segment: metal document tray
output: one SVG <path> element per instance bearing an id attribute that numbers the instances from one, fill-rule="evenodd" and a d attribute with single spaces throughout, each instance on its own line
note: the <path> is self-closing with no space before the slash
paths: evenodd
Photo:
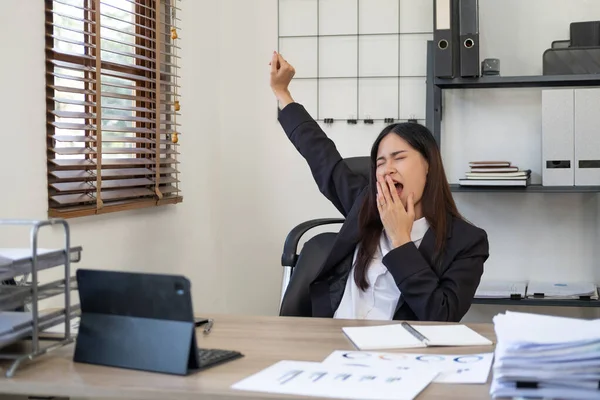
<path id="1" fill-rule="evenodd" d="M 0 281 L 4 281 L 23 275 L 31 273 L 33 261 L 33 252 L 28 256 L 20 257 L 15 260 L 11 254 L 13 249 L 0 248 Z M 51 251 L 38 252 L 37 259 L 37 271 L 51 268 L 65 264 L 64 249 L 49 250 Z M 81 259 L 82 246 L 70 247 L 70 262 L 79 262 Z M 29 249 L 19 249 L 25 252 Z"/>

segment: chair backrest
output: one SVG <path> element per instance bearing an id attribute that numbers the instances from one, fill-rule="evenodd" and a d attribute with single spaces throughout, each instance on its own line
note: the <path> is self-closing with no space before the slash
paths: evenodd
<path id="1" fill-rule="evenodd" d="M 333 245 L 337 234 L 332 232 L 325 232 L 314 236 L 304 244 L 299 254 L 295 267 L 290 271 L 291 275 L 281 302 L 280 311 L 280 316 L 312 316 L 312 309 L 309 290 L 310 283 L 316 278 L 320 268 L 325 261 Z"/>
<path id="2" fill-rule="evenodd" d="M 352 171 L 359 174 L 364 176 L 368 180 L 370 177 L 371 170 L 370 172 L 371 164 L 370 157 L 366 156 L 361 157 L 357 157 L 345 158 L 344 161 Z"/>
<path id="3" fill-rule="evenodd" d="M 288 273 L 292 276 L 284 277 L 284 281 L 288 282 L 284 288 L 284 293 L 280 307 L 280 316 L 311 316 L 312 312 L 309 289 L 309 285 L 316 277 L 320 269 L 330 252 L 337 234 L 332 232 L 325 232 L 314 236 L 306 242 L 299 253 L 294 267 L 284 273 Z M 363 175 L 368 181 L 370 174 L 370 157 L 353 157 L 344 159 L 344 161 L 353 172 Z"/>

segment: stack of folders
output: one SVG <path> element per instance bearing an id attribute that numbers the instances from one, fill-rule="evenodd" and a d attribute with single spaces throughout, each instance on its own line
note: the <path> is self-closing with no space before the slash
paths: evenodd
<path id="1" fill-rule="evenodd" d="M 548 299 L 598 300 L 598 289 L 596 284 L 592 282 L 552 282 L 531 280 L 527 281 L 489 280 L 482 280 L 477 289 L 474 297 L 484 299 L 521 299 L 525 298 Z"/>
<path id="2" fill-rule="evenodd" d="M 461 186 L 518 186 L 525 187 L 529 184 L 530 178 L 531 170 L 520 170 L 517 166 L 513 166 L 510 161 L 473 161 L 469 163 L 470 171 L 466 173 L 466 178 L 458 180 Z"/>
<path id="3" fill-rule="evenodd" d="M 533 298 L 550 299 L 570 299 L 593 300 L 598 300 L 598 294 L 597 285 L 592 282 L 556 282 L 534 281 L 530 281 L 527 290 L 527 297 Z"/>
<path id="4" fill-rule="evenodd" d="M 494 316 L 494 323 L 497 340 L 493 370 L 493 377 L 490 393 L 494 398 L 522 397 L 527 398 L 600 399 L 600 320 L 585 320 L 506 311 L 508 312 Z"/>
<path id="5" fill-rule="evenodd" d="M 527 289 L 527 282 L 525 281 L 486 280 L 482 280 L 477 289 L 474 297 L 484 299 L 520 299 L 525 298 Z"/>

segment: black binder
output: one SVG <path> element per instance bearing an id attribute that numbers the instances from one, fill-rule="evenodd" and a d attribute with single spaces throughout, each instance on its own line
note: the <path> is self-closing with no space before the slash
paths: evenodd
<path id="1" fill-rule="evenodd" d="M 190 283 L 184 276 L 135 273 L 78 269 L 77 279 L 81 310 L 81 317 L 73 360 L 78 362 L 179 375 L 185 375 L 199 368 L 198 350 L 195 333 L 195 327 L 190 290 Z"/>
<path id="2" fill-rule="evenodd" d="M 434 44 L 435 48 L 434 55 L 434 75 L 438 78 L 454 78 L 459 72 L 458 22 L 458 0 L 434 0 Z"/>
<path id="3" fill-rule="evenodd" d="M 479 77 L 480 64 L 479 25 L 479 13 L 478 0 L 459 0 L 459 17 L 460 49 L 460 73 L 461 77 Z"/>
<path id="4" fill-rule="evenodd" d="M 600 46 L 600 21 L 583 21 L 579 22 L 572 22 L 570 25 L 570 47 L 596 47 Z"/>

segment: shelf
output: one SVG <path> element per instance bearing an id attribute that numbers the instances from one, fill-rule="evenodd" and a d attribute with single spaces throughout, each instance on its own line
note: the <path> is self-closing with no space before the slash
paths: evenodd
<path id="1" fill-rule="evenodd" d="M 351 33 L 329 34 L 316 34 L 294 35 L 280 35 L 278 39 L 286 39 L 309 38 L 315 38 L 338 37 L 359 37 L 374 36 L 378 37 L 383 36 L 392 36 L 415 35 L 432 35 L 434 32 L 421 31 L 423 32 L 416 31 L 414 32 L 391 32 L 369 33 Z"/>
<path id="2" fill-rule="evenodd" d="M 20 308 L 33 301 L 31 284 L 23 286 L 19 285 L 0 285 L 0 312 L 14 310 Z M 60 295 L 65 293 L 64 279 L 59 280 L 44 284 L 38 286 L 38 301 L 44 300 L 56 296 Z M 70 281 L 70 291 L 74 291 L 77 290 L 77 285 L 76 278 L 73 276 Z"/>
<path id="3" fill-rule="evenodd" d="M 468 192 L 472 193 L 476 192 L 481 193 L 600 193 L 600 186 L 553 186 L 531 185 L 526 187 L 486 186 L 461 186 L 458 184 L 451 184 L 450 187 L 452 192 Z"/>
<path id="4" fill-rule="evenodd" d="M 21 324 L 15 327 L 11 332 L 0 335 L 0 347 L 4 347 L 24 339 L 31 337 L 33 332 L 33 320 L 29 318 L 29 322 Z M 60 309 L 41 315 L 38 318 L 38 331 L 41 332 L 65 322 L 66 313 L 66 309 Z M 69 317 L 69 321 L 74 318 L 79 317 L 81 313 L 79 304 L 71 306 Z M 70 337 L 68 341 L 69 343 L 74 340 Z"/>
<path id="5" fill-rule="evenodd" d="M 487 305 L 498 305 L 521 306 L 535 306 L 558 307 L 600 307 L 600 300 L 590 300 L 568 299 L 537 299 L 533 298 L 519 299 L 501 299 L 479 298 L 475 298 L 472 304 Z"/>
<path id="6" fill-rule="evenodd" d="M 8 280 L 16 277 L 22 275 L 30 274 L 32 269 L 32 252 L 28 249 L 6 249 L 0 248 L 0 281 Z M 38 249 L 37 262 L 37 270 L 39 271 L 63 265 L 65 264 L 65 249 L 44 250 Z M 70 247 L 70 263 L 78 263 L 81 259 L 82 246 Z"/>
<path id="7" fill-rule="evenodd" d="M 413 78 L 426 79 L 426 76 L 422 75 L 361 75 L 359 76 L 313 76 L 299 77 L 295 77 L 294 80 L 345 80 L 343 79 L 352 80 L 366 80 L 389 79 L 394 79 Z"/>
<path id="8" fill-rule="evenodd" d="M 598 86 L 600 83 L 600 74 L 587 74 L 583 75 L 559 75 L 505 76 L 487 76 L 476 78 L 464 78 L 444 79 L 436 78 L 434 81 L 436 86 L 442 89 L 457 89 L 512 88 L 533 88 L 556 87 Z"/>

